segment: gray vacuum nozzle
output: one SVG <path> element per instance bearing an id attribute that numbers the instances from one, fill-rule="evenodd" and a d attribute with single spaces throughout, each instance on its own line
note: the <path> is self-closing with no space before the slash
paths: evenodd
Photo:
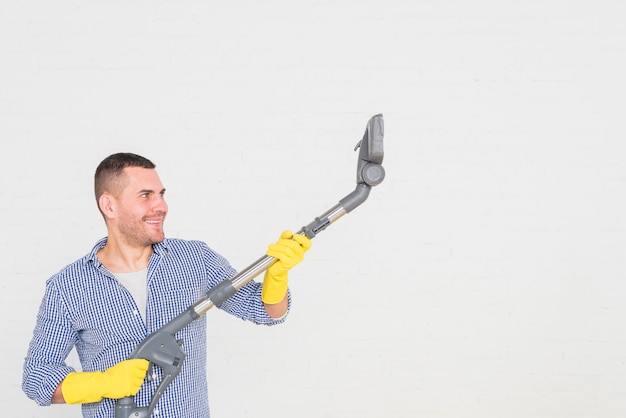
<path id="1" fill-rule="evenodd" d="M 360 148 L 357 170 L 357 184 L 364 183 L 370 186 L 374 186 L 379 184 L 384 180 L 385 172 L 382 165 L 384 154 L 383 148 L 384 128 L 383 118 L 382 114 L 377 114 L 369 120 L 362 140 L 356 145 L 355 150 Z"/>
<path id="2" fill-rule="evenodd" d="M 379 184 L 384 180 L 385 175 L 385 171 L 382 165 L 384 155 L 383 146 L 384 131 L 383 114 L 377 114 L 369 119 L 363 138 L 356 144 L 355 151 L 360 148 L 357 169 L 357 186 L 355 190 L 339 201 L 347 213 L 349 212 L 364 202 L 369 195 L 370 188 Z"/>

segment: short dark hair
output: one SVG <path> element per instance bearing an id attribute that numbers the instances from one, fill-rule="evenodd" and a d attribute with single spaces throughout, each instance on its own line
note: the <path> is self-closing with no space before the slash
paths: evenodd
<path id="1" fill-rule="evenodd" d="M 111 185 L 113 180 L 119 178 L 126 167 L 139 167 L 153 169 L 157 166 L 153 162 L 146 158 L 133 153 L 117 153 L 110 155 L 100 162 L 95 172 L 94 179 L 94 190 L 97 203 L 100 197 Z"/>

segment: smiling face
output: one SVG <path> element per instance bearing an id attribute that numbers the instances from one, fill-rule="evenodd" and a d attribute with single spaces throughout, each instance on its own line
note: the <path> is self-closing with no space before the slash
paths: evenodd
<path id="1" fill-rule="evenodd" d="M 169 208 L 164 198 L 165 189 L 155 169 L 136 167 L 126 167 L 109 192 L 103 193 L 100 204 L 111 233 L 113 233 L 128 244 L 135 247 L 145 247 L 163 241 L 164 237 L 163 224 Z"/>

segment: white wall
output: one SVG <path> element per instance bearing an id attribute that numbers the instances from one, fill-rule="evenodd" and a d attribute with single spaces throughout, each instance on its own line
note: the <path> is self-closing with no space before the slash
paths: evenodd
<path id="1" fill-rule="evenodd" d="M 5 332 L 2 347 L 0 408 L 23 417 L 79 417 L 78 406 L 38 407 L 21 392 L 21 368 L 46 277 L 86 253 L 105 230 L 92 196 L 92 173 L 100 159 L 115 151 L 134 151 L 153 159 L 167 188 L 170 210 L 167 232 L 170 236 L 204 239 L 241 269 L 258 258 L 283 229 L 299 229 L 355 188 L 356 145 L 370 116 L 384 113 L 386 178 L 363 205 L 316 238 L 306 261 L 292 272 L 293 313 L 283 327 L 258 328 L 210 310 L 210 393 L 213 417 L 474 418 L 623 417 L 626 412 L 625 266 L 626 150 L 625 134 L 626 12 L 619 1 L 282 1 L 118 1 L 100 2 L 3 0 L 0 6 L 0 115 L 1 325 Z"/>

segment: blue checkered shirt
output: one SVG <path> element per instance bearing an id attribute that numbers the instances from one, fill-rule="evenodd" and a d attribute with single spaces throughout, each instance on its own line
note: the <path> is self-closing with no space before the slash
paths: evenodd
<path id="1" fill-rule="evenodd" d="M 50 405 L 51 398 L 57 386 L 73 369 L 65 363 L 68 355 L 75 346 L 83 371 L 102 371 L 127 358 L 133 350 L 145 337 L 165 324 L 206 295 L 207 291 L 221 281 L 234 276 L 236 272 L 225 259 L 202 242 L 168 238 L 153 246 L 154 251 L 148 263 L 146 324 L 144 322 L 132 296 L 99 261 L 96 254 L 107 243 L 105 238 L 97 243 L 89 254 L 66 267 L 46 281 L 45 293 L 39 311 L 32 339 L 24 362 L 23 391 L 40 406 Z M 180 373 L 164 393 L 156 407 L 153 418 L 208 418 L 209 412 L 206 370 L 207 344 L 206 316 L 202 316 L 174 335 L 177 340 L 182 340 L 186 358 Z M 221 305 L 220 309 L 242 319 L 256 324 L 273 325 L 283 322 L 285 318 L 273 319 L 266 314 L 260 296 L 262 284 L 252 281 Z M 82 405 L 83 417 L 114 418 L 115 400 L 105 398 L 100 402 Z M 138 406 L 147 406 L 161 379 L 160 368 L 154 367 L 155 379 L 145 381 L 135 400 Z"/>

